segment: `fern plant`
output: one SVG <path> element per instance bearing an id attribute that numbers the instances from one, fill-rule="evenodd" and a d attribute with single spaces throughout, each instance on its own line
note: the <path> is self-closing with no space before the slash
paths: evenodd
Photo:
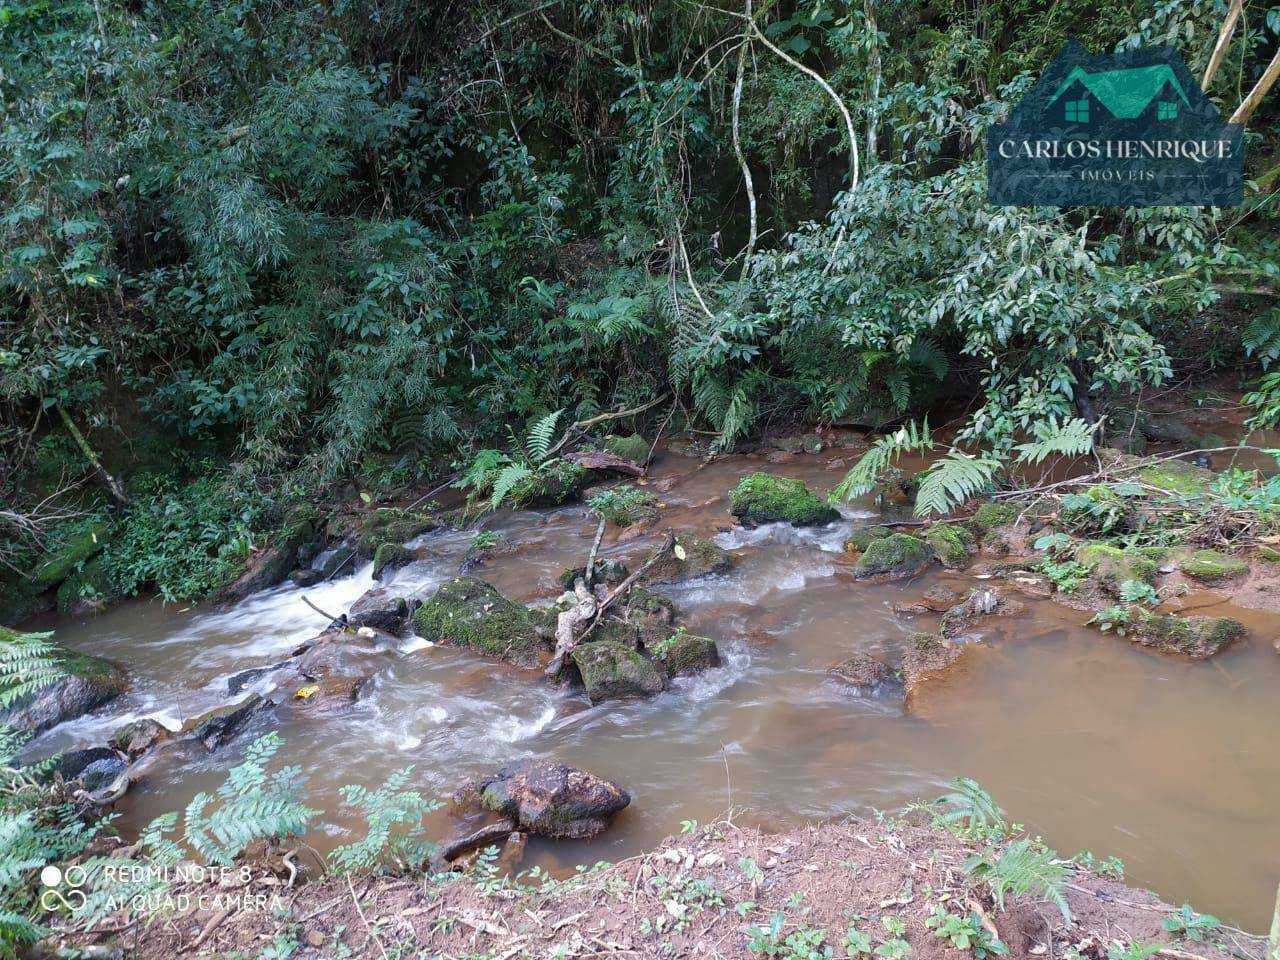
<path id="1" fill-rule="evenodd" d="M 1045 900 L 1057 907 L 1067 923 L 1071 923 L 1072 915 L 1065 897 L 1066 868 L 1056 860 L 1056 852 L 1026 836 L 1012 842 L 998 853 L 993 846 L 966 859 L 965 870 L 972 876 L 986 882 L 1002 911 L 1007 896 L 1033 895 Z"/>
<path id="2" fill-rule="evenodd" d="M 344 786 L 340 791 L 345 804 L 362 812 L 368 824 L 366 835 L 362 839 L 335 848 L 329 855 L 329 868 L 337 873 L 352 873 L 364 871 L 396 871 L 420 864 L 427 858 L 433 846 L 423 836 L 422 817 L 440 808 L 441 803 L 423 798 L 417 791 L 404 789 L 414 767 L 407 766 L 392 773 L 383 784 L 373 790 L 358 784 Z"/>
<path id="3" fill-rule="evenodd" d="M 304 779 L 299 765 L 288 766 L 269 774 L 266 766 L 285 741 L 276 733 L 271 732 L 261 737 L 247 748 L 244 761 L 230 771 L 226 780 L 213 795 L 203 792 L 196 795 L 185 810 L 185 839 L 195 851 L 217 864 L 227 865 L 255 839 L 299 835 L 319 812 L 302 804 L 298 799 Z M 218 804 L 211 814 L 205 811 L 214 803 Z"/>
<path id="4" fill-rule="evenodd" d="M 563 460 L 549 458 L 555 436 L 556 426 L 564 410 L 560 409 L 543 416 L 529 427 L 522 442 L 511 435 L 512 454 L 492 449 L 481 449 L 464 468 L 454 486 L 469 491 L 468 505 L 483 501 L 485 509 L 494 510 L 506 503 L 518 506 L 536 493 L 542 481 L 567 468 Z M 571 464 L 568 469 L 581 469 Z"/>
<path id="5" fill-rule="evenodd" d="M 57 645 L 51 642 L 52 633 L 23 633 L 0 626 L 0 710 L 5 710 L 43 688 L 55 682 L 63 676 Z"/>
<path id="6" fill-rule="evenodd" d="M 973 779 L 962 777 L 950 781 L 951 791 L 940 797 L 934 804 L 934 823 L 957 832 L 962 836 L 985 839 L 996 839 L 1004 836 L 1007 828 L 1002 812 L 993 797 Z"/>

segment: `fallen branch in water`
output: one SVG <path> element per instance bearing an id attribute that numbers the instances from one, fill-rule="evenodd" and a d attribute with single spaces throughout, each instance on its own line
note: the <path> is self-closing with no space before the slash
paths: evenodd
<path id="1" fill-rule="evenodd" d="M 439 852 L 439 860 L 447 864 L 470 851 L 488 845 L 505 838 L 518 828 L 514 820 L 507 818 L 498 822 L 484 826 L 465 836 L 445 844 Z"/>

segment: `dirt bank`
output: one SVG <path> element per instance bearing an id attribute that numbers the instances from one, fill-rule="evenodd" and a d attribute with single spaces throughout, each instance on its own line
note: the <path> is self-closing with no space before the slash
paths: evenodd
<path id="1" fill-rule="evenodd" d="M 274 944 L 287 950 L 266 955 L 308 958 L 420 956 L 450 958 L 578 957 L 610 955 L 642 957 L 846 956 L 849 923 L 870 937 L 869 951 L 894 938 L 892 917 L 901 921 L 913 960 L 961 960 L 970 954 L 938 936 L 925 922 L 940 908 L 961 916 L 974 909 L 1007 946 L 1009 958 L 1080 956 L 1101 960 L 1119 945 L 1161 945 L 1159 955 L 1175 960 L 1225 960 L 1229 957 L 1262 959 L 1264 941 L 1224 927 L 1211 932 L 1209 943 L 1175 939 L 1161 924 L 1174 910 L 1149 893 L 1082 870 L 1070 870 L 1063 888 L 1073 919 L 1068 925 L 1057 907 L 1032 896 L 1009 896 L 1000 909 L 986 884 L 965 873 L 965 859 L 982 848 L 936 828 L 903 821 L 852 821 L 771 835 L 723 822 L 668 840 L 656 851 L 544 886 L 527 876 L 518 887 L 482 866 L 443 883 L 421 877 L 330 879 L 289 890 L 254 880 L 248 889 L 282 894 L 275 914 L 195 909 L 184 916 L 131 926 L 122 933 L 123 956 L 146 958 L 189 956 L 257 956 Z M 796 934 L 805 936 L 814 953 L 767 948 Z M 777 915 L 782 924 L 775 941 L 769 939 Z"/>

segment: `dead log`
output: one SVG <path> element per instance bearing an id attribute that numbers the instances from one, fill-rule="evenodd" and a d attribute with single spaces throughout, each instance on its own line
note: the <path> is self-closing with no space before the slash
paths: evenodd
<path id="1" fill-rule="evenodd" d="M 607 472 L 617 473 L 633 477 L 642 477 L 645 469 L 632 460 L 599 450 L 584 450 L 570 452 L 563 455 L 562 459 L 578 463 L 586 469 Z"/>
<path id="2" fill-rule="evenodd" d="M 506 838 L 518 828 L 516 822 L 508 817 L 500 821 L 484 826 L 469 834 L 445 844 L 438 853 L 439 860 L 448 863 L 473 850 Z"/>

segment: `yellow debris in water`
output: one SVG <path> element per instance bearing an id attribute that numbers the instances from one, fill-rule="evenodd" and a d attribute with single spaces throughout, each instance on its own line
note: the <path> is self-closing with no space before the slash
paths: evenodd
<path id="1" fill-rule="evenodd" d="M 674 553 L 677 559 L 682 561 L 686 559 L 687 555 L 686 551 L 682 546 L 677 544 L 674 548 Z"/>
<path id="2" fill-rule="evenodd" d="M 320 690 L 319 685 L 309 685 L 301 688 L 295 692 L 294 697 L 298 699 L 308 699 Z"/>

